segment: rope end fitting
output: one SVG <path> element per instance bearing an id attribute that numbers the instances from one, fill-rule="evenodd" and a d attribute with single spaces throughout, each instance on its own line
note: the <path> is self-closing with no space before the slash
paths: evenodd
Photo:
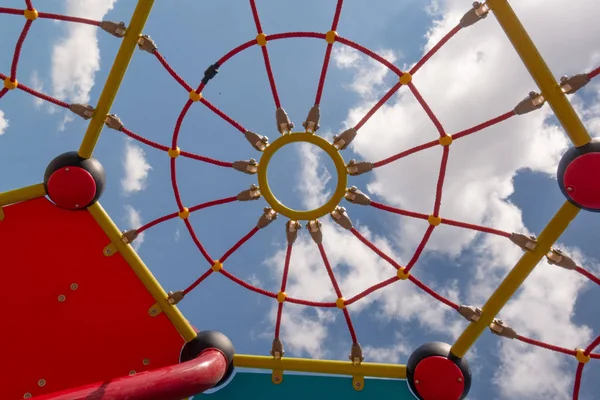
<path id="1" fill-rule="evenodd" d="M 261 193 L 259 188 L 256 184 L 252 184 L 249 189 L 243 191 L 237 194 L 236 199 L 239 201 L 250 201 L 259 199 L 261 197 Z"/>
<path id="2" fill-rule="evenodd" d="M 516 331 L 502 320 L 500 319 L 494 319 L 492 323 L 491 323 L 489 327 L 492 333 L 499 336 L 511 339 L 514 339 L 518 337 L 518 335 Z"/>
<path id="3" fill-rule="evenodd" d="M 292 245 L 295 241 L 297 238 L 298 232 L 302 227 L 302 226 L 299 221 L 291 220 L 286 223 L 286 236 L 288 244 L 288 245 Z"/>
<path id="4" fill-rule="evenodd" d="M 100 26 L 101 29 L 110 34 L 118 38 L 122 38 L 125 36 L 126 32 L 126 26 L 124 22 L 120 22 L 118 23 L 110 21 L 101 21 Z"/>
<path id="5" fill-rule="evenodd" d="M 305 129 L 307 133 L 315 133 L 320 127 L 319 123 L 320 117 L 320 110 L 318 105 L 314 105 L 310 110 L 306 119 L 306 121 L 302 124 Z"/>
<path id="6" fill-rule="evenodd" d="M 316 244 L 320 244 L 322 243 L 323 235 L 321 229 L 322 223 L 318 220 L 310 220 L 306 225 L 306 227 L 313 240 Z"/>
<path id="7" fill-rule="evenodd" d="M 278 215 L 276 211 L 269 207 L 265 207 L 263 213 L 259 219 L 258 223 L 257 224 L 257 228 L 260 229 L 264 228 L 267 226 L 276 219 Z"/>
<path id="8" fill-rule="evenodd" d="M 347 171 L 349 175 L 356 176 L 360 175 L 364 173 L 369 172 L 374 168 L 374 164 L 370 162 L 362 161 L 358 161 L 351 159 L 346 166 Z"/>
<path id="9" fill-rule="evenodd" d="M 142 35 L 138 40 L 138 48 L 149 53 L 153 54 L 157 49 L 156 43 L 153 41 L 149 35 Z"/>
<path id="10" fill-rule="evenodd" d="M 291 133 L 291 131 L 294 127 L 294 125 L 289 118 L 288 114 L 286 112 L 283 108 L 280 107 L 276 109 L 276 118 L 277 128 L 279 132 L 283 135 Z"/>
<path id="11" fill-rule="evenodd" d="M 258 164 L 256 160 L 251 158 L 250 160 L 246 160 L 236 161 L 232 163 L 232 168 L 233 168 L 238 171 L 251 175 L 256 174 L 258 170 Z"/>
<path id="12" fill-rule="evenodd" d="M 251 131 L 245 131 L 244 134 L 247 140 L 252 146 L 255 150 L 263 152 L 269 144 L 269 140 L 267 136 L 264 136 Z"/>
<path id="13" fill-rule="evenodd" d="M 71 104 L 69 108 L 73 113 L 77 115 L 86 120 L 87 120 L 93 117 L 95 110 L 96 109 L 92 106 L 87 104 Z"/>
<path id="14" fill-rule="evenodd" d="M 333 143 L 332 143 L 334 147 L 339 150 L 343 150 L 347 148 L 349 144 L 353 141 L 357 134 L 356 128 L 351 128 L 346 130 L 340 134 L 333 137 Z"/>
<path id="15" fill-rule="evenodd" d="M 474 24 L 487 16 L 490 10 L 489 6 L 487 4 L 476 1 L 472 4 L 472 8 L 464 14 L 460 21 L 459 25 L 463 28 L 465 28 Z"/>

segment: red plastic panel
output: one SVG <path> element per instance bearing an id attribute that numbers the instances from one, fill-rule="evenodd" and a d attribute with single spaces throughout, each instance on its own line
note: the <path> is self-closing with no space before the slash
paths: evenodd
<path id="1" fill-rule="evenodd" d="M 180 352 L 184 342 L 164 313 L 152 318 L 147 311 L 155 302 L 120 254 L 104 257 L 103 250 L 109 243 L 108 238 L 87 211 L 68 211 L 59 208 L 44 198 L 5 207 L 5 219 L 0 222 L 0 245 L 3 255 L 0 265 L 3 287 L 0 301 L 3 307 L 0 334 L 2 361 L 2 384 L 0 388 L 0 399 L 21 399 L 27 392 L 34 396 L 128 375 L 132 371 L 138 372 L 178 363 Z M 61 295 L 65 296 L 64 301 L 58 301 Z"/>

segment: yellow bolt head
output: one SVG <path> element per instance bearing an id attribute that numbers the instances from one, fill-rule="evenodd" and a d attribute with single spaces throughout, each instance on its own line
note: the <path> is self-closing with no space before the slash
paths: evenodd
<path id="1" fill-rule="evenodd" d="M 177 147 L 174 149 L 172 149 L 172 148 L 168 150 L 168 155 L 172 158 L 177 158 L 180 154 L 181 152 L 179 148 Z"/>
<path id="2" fill-rule="evenodd" d="M 576 349 L 576 357 L 577 361 L 584 364 L 590 361 L 590 357 L 591 358 L 589 354 L 587 355 L 584 354 L 584 350 L 582 349 Z"/>
<path id="3" fill-rule="evenodd" d="M 437 217 L 433 215 L 429 215 L 428 217 L 428 221 L 430 225 L 435 226 L 437 226 L 441 224 L 442 220 L 442 218 L 438 216 Z"/>
<path id="4" fill-rule="evenodd" d="M 439 141 L 440 145 L 445 146 L 449 146 L 452 142 L 453 141 L 452 136 L 448 135 L 443 135 L 445 136 L 440 137 Z"/>
<path id="5" fill-rule="evenodd" d="M 401 280 L 405 280 L 409 278 L 410 274 L 409 272 L 405 272 L 405 269 L 403 268 L 399 268 L 397 272 L 397 277 Z"/>
<path id="6" fill-rule="evenodd" d="M 184 207 L 183 210 L 178 213 L 178 216 L 183 220 L 185 220 L 189 218 L 190 214 L 190 212 L 188 208 Z"/>
<path id="7" fill-rule="evenodd" d="M 335 42 L 337 36 L 337 32 L 332 30 L 330 31 L 328 31 L 325 36 L 325 39 L 327 43 L 332 44 Z"/>
<path id="8" fill-rule="evenodd" d="M 287 294 L 284 292 L 279 292 L 276 297 L 277 301 L 280 303 L 286 302 L 285 301 L 287 297 Z"/>
<path id="9" fill-rule="evenodd" d="M 32 21 L 38 18 L 38 13 L 36 9 L 30 10 L 27 9 L 24 11 L 24 15 L 26 19 Z"/>
<path id="10" fill-rule="evenodd" d="M 406 72 L 400 76 L 399 80 L 402 85 L 406 85 L 410 83 L 412 80 L 412 76 L 410 73 Z"/>
<path id="11" fill-rule="evenodd" d="M 222 264 L 219 260 L 215 260 L 213 266 L 212 264 L 212 269 L 214 272 L 218 272 L 223 268 Z"/>
<path id="12" fill-rule="evenodd" d="M 345 307 L 345 300 L 342 296 L 342 298 L 338 298 L 336 301 L 336 307 L 340 309 L 344 309 Z"/>
<path id="13" fill-rule="evenodd" d="M 256 37 L 257 44 L 262 47 L 266 45 L 267 44 L 266 35 L 263 33 L 259 33 Z"/>
<path id="14" fill-rule="evenodd" d="M 202 94 L 197 92 L 193 90 L 189 92 L 189 99 L 195 102 L 196 102 L 202 99 Z"/>
<path id="15" fill-rule="evenodd" d="M 7 90 L 12 90 L 18 87 L 18 82 L 15 78 L 14 82 L 12 81 L 11 81 L 10 77 L 6 77 L 6 78 L 4 81 L 4 88 L 9 89 Z"/>

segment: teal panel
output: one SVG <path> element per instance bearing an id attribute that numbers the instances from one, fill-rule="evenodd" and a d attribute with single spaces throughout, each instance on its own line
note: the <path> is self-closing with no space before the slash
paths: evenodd
<path id="1" fill-rule="evenodd" d="M 365 379 L 365 388 L 361 391 L 355 391 L 352 386 L 352 379 L 348 377 L 313 375 L 296 375 L 286 374 L 282 383 L 278 385 L 271 383 L 271 373 L 238 372 L 226 386 L 214 393 L 195 396 L 195 399 L 216 400 L 280 399 L 285 400 L 330 400 L 334 399 L 355 400 L 378 399 L 415 400 L 405 380 L 371 379 Z"/>

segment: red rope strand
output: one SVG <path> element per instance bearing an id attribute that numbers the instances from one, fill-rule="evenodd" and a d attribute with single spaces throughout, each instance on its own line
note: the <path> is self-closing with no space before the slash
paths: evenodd
<path id="1" fill-rule="evenodd" d="M 355 125 L 354 129 L 358 131 L 388 100 L 397 92 L 402 85 L 399 81 L 378 101 L 360 121 Z"/>
<path id="2" fill-rule="evenodd" d="M 223 255 L 219 260 L 222 264 L 223 263 L 237 250 L 251 238 L 258 232 L 259 228 L 256 226 L 251 230 L 228 250 Z"/>
<path id="3" fill-rule="evenodd" d="M 422 96 L 412 82 L 408 84 L 408 86 L 415 97 L 424 110 L 435 126 L 441 138 L 446 135 L 446 134 L 444 129 L 440 122 L 429 106 L 425 101 Z"/>
<path id="4" fill-rule="evenodd" d="M 11 81 L 14 82 L 16 78 L 18 65 L 19 60 L 24 42 L 31 26 L 33 21 L 27 20 L 19 37 L 15 49 L 14 56 L 12 62 L 10 73 Z"/>
<path id="5" fill-rule="evenodd" d="M 433 290 L 412 275 L 412 274 L 407 278 L 413 283 L 432 297 L 455 310 L 459 310 L 460 307 L 456 304 L 448 299 L 442 296 Z"/>
<path id="6" fill-rule="evenodd" d="M 449 32 L 430 50 L 425 54 L 423 58 L 412 67 L 409 74 L 413 75 L 437 52 L 443 45 L 457 33 L 461 30 L 461 26 L 457 25 Z"/>
<path id="7" fill-rule="evenodd" d="M 325 266 L 338 299 L 343 297 L 341 290 L 335 277 L 335 275 L 327 257 L 325 250 L 322 243 L 318 243 L 318 249 Z M 352 340 L 354 344 L 358 343 L 355 331 L 347 309 L 348 308 L 343 308 L 344 314 Z"/>
<path id="8" fill-rule="evenodd" d="M 192 91 L 192 87 L 185 82 L 182 77 L 181 77 L 174 71 L 170 65 L 158 50 L 155 50 L 153 53 L 157 59 L 160 63 L 165 69 L 188 93 Z"/>

